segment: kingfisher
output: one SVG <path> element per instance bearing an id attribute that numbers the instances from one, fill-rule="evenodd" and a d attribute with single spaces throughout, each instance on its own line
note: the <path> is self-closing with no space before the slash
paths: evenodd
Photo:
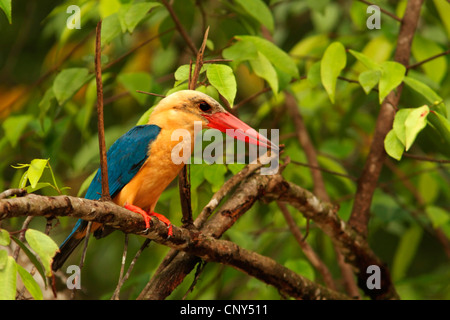
<path id="1" fill-rule="evenodd" d="M 147 229 L 152 216 L 157 218 L 168 226 L 168 236 L 172 236 L 172 225 L 166 217 L 154 212 L 158 199 L 169 183 L 176 178 L 185 163 L 175 163 L 172 159 L 172 151 L 179 142 L 171 137 L 175 129 L 183 129 L 190 134 L 190 150 L 194 149 L 194 122 L 201 122 L 203 129 L 211 128 L 219 130 L 236 138 L 254 144 L 277 150 L 277 146 L 246 124 L 228 112 L 213 98 L 201 92 L 193 90 L 182 90 L 171 94 L 161 100 L 152 112 L 146 125 L 135 126 L 113 143 L 107 153 L 108 176 L 110 195 L 113 202 L 143 216 Z M 54 271 L 59 269 L 77 246 L 82 242 L 86 235 L 88 222 L 79 218 L 72 231 L 61 245 L 58 253 L 54 256 L 52 267 Z M 101 180 L 101 169 L 99 168 L 86 193 L 85 198 L 93 200 L 99 200 L 102 193 Z M 98 239 L 108 234 L 101 223 L 93 222 L 90 229 Z"/>

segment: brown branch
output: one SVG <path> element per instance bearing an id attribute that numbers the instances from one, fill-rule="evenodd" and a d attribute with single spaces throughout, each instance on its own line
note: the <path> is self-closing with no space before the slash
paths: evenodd
<path id="1" fill-rule="evenodd" d="M 394 14 L 380 7 L 380 11 L 393 19 L 401 23 L 402 21 L 402 19 L 398 17 Z M 375 4 L 365 0 L 358 0 L 361 2 L 366 4 L 370 6 L 371 5 L 375 5 Z M 405 14 L 406 16 L 406 13 Z"/>
<path id="2" fill-rule="evenodd" d="M 179 174 L 179 190 L 182 212 L 183 217 L 182 221 L 184 225 L 189 226 L 193 224 L 192 212 L 191 201 L 191 190 L 190 183 L 189 166 L 187 163 L 182 169 Z M 190 64 L 189 79 L 189 90 L 195 90 L 198 79 L 203 63 L 204 52 L 206 47 L 206 43 L 208 36 L 209 30 L 209 26 L 205 32 L 202 44 L 197 54 L 196 62 L 193 76 L 191 78 L 191 72 L 192 64 Z"/>
<path id="3" fill-rule="evenodd" d="M 296 165 L 302 166 L 310 168 L 334 175 L 349 179 L 350 180 L 355 181 L 359 180 L 355 177 L 347 174 L 345 174 L 335 171 L 323 168 L 324 167 L 310 165 L 310 164 L 299 162 L 300 161 L 291 160 L 291 164 L 292 163 Z"/>
<path id="4" fill-rule="evenodd" d="M 199 257 L 206 261 L 223 263 L 245 272 L 277 288 L 283 293 L 299 299 L 346 299 L 346 296 L 323 287 L 299 275 L 270 259 L 253 252 L 246 250 L 231 242 L 216 239 L 214 234 L 210 236 L 206 234 L 216 228 L 214 224 L 209 224 L 204 233 L 183 228 L 173 227 L 173 236 L 167 238 L 167 226 L 156 218 L 152 218 L 152 225 L 150 229 L 143 233 L 145 226 L 142 216 L 116 205 L 111 202 L 97 201 L 67 196 L 46 197 L 30 194 L 24 197 L 4 200 L 0 200 L 0 219 L 10 218 L 20 216 L 72 216 L 86 220 L 99 222 L 127 233 L 140 234 L 145 237 L 177 250 L 180 250 Z M 236 220 L 239 216 L 239 212 L 229 212 L 217 216 L 219 220 Z M 256 175 L 257 179 L 250 180 L 251 184 L 267 183 L 271 180 L 269 176 Z M 241 203 L 239 210 L 241 214 L 249 209 L 248 205 L 242 206 L 243 191 L 237 195 L 237 201 Z M 226 230 L 227 226 L 222 225 L 221 234 Z M 259 193 L 264 191 L 259 189 Z"/>
<path id="5" fill-rule="evenodd" d="M 23 196 L 27 194 L 26 189 L 21 189 L 15 188 L 17 189 L 9 189 L 4 191 L 0 193 L 0 200 L 6 198 L 14 196 Z"/>
<path id="6" fill-rule="evenodd" d="M 277 201 L 277 204 L 281 211 L 288 225 L 290 230 L 297 242 L 300 246 L 303 252 L 313 266 L 321 275 L 323 280 L 327 287 L 331 289 L 336 290 L 336 286 L 334 282 L 333 278 L 329 270 L 325 264 L 306 241 L 304 241 L 303 236 L 300 230 L 292 216 L 284 203 Z"/>
<path id="7" fill-rule="evenodd" d="M 128 56 L 152 41 L 158 39 L 162 36 L 170 32 L 175 30 L 175 28 L 170 28 L 166 30 L 154 36 L 153 36 L 146 40 L 141 43 L 135 47 L 131 49 L 119 57 L 112 61 L 102 68 L 103 71 L 107 69 L 116 64 Z"/>
<path id="8" fill-rule="evenodd" d="M 97 25 L 96 32 L 96 39 L 95 62 L 95 72 L 97 88 L 97 103 L 98 125 L 98 137 L 99 141 L 100 161 L 101 174 L 102 194 L 101 199 L 105 201 L 111 200 L 109 189 L 108 176 L 108 172 L 105 141 L 104 130 L 103 101 L 103 89 L 102 80 L 101 57 L 101 31 L 102 21 L 100 20 Z"/>
<path id="9" fill-rule="evenodd" d="M 321 201 L 308 191 L 292 183 L 286 181 L 280 176 L 276 176 L 267 188 L 265 195 L 265 199 L 270 201 L 282 201 L 288 203 L 300 211 L 305 217 L 315 222 L 333 241 L 340 250 L 344 257 L 346 262 L 352 265 L 354 271 L 358 277 L 358 286 L 369 296 L 373 299 L 398 299 L 398 295 L 396 292 L 391 279 L 389 271 L 382 261 L 375 255 L 368 245 L 366 240 L 357 233 L 346 223 L 337 216 L 335 207 L 330 204 Z M 366 283 L 368 276 L 366 272 L 369 265 L 375 265 L 380 266 L 382 282 L 380 290 L 368 290 Z"/>
<path id="10" fill-rule="evenodd" d="M 410 69 L 415 68 L 440 57 L 443 56 L 450 54 L 450 49 L 448 50 L 443 52 L 432 56 L 424 60 L 418 62 L 414 64 L 407 66 L 407 69 Z"/>
<path id="11" fill-rule="evenodd" d="M 304 151 L 308 162 L 309 163 L 314 184 L 314 194 L 320 199 L 327 202 L 331 202 L 329 196 L 326 190 L 325 185 L 321 171 L 313 168 L 319 166 L 317 158 L 317 154 L 298 108 L 296 100 L 291 94 L 286 92 L 285 92 L 286 106 L 295 125 L 298 140 Z M 348 294 L 353 297 L 358 297 L 359 293 L 358 288 L 355 282 L 352 271 L 349 265 L 347 265 L 341 256 L 341 252 L 335 248 L 340 268 Z"/>
<path id="12" fill-rule="evenodd" d="M 183 38 L 193 54 L 197 56 L 197 50 L 194 44 L 194 43 L 181 23 L 172 6 L 167 0 L 162 0 L 162 2 L 167 9 L 171 17 L 174 22 L 176 27 L 180 34 Z"/>
<path id="13" fill-rule="evenodd" d="M 167 96 L 160 94 L 147 92 L 139 90 L 136 90 L 136 92 L 145 94 L 153 96 L 165 98 Z"/>
<path id="14" fill-rule="evenodd" d="M 372 199 L 377 183 L 386 155 L 384 148 L 384 140 L 388 132 L 391 130 L 395 113 L 395 109 L 399 102 L 402 90 L 402 84 L 395 91 L 391 91 L 382 104 L 378 116 L 371 146 L 368 157 L 359 180 L 351 215 L 348 223 L 358 232 L 365 237 L 367 236 L 367 228 L 370 217 L 370 210 Z M 412 42 L 418 21 L 423 0 L 413 0 L 408 1 L 403 20 L 400 28 L 395 56 L 395 61 L 407 66 L 409 61 Z"/>
<path id="15" fill-rule="evenodd" d="M 409 158 L 421 161 L 433 162 L 443 164 L 450 164 L 450 160 L 440 159 L 435 159 L 427 157 L 416 155 L 405 153 L 404 152 L 403 156 Z"/>
<path id="16" fill-rule="evenodd" d="M 111 298 L 111 300 L 119 300 L 120 290 L 124 282 L 124 277 L 123 279 L 124 273 L 126 260 L 128 248 L 128 234 L 125 234 L 124 244 L 124 248 L 122 256 L 121 269 L 120 269 L 118 285 L 117 285 L 115 290 Z"/>

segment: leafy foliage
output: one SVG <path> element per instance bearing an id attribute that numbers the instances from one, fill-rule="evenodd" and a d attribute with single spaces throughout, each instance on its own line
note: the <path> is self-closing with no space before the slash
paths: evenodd
<path id="1" fill-rule="evenodd" d="M 257 128 L 280 128 L 280 143 L 285 145 L 285 154 L 292 160 L 282 173 L 285 178 L 310 190 L 314 187 L 310 170 L 295 163 L 307 163 L 306 155 L 294 133 L 296 129 L 285 107 L 285 92 L 293 94 L 318 154 L 329 196 L 340 208 L 338 213 L 345 221 L 350 215 L 357 186 L 353 177 L 359 177 L 371 142 L 380 105 L 397 86 L 404 84 L 392 131 L 385 138 L 385 149 L 389 156 L 372 201 L 369 244 L 391 268 L 399 295 L 406 299 L 450 299 L 448 288 L 449 271 L 445 245 L 450 237 L 450 177 L 448 167 L 450 155 L 450 80 L 447 54 L 425 63 L 419 62 L 447 51 L 450 37 L 450 4 L 443 0 L 425 1 L 412 47 L 411 69 L 393 60 L 400 23 L 385 15 L 381 15 L 381 29 L 366 29 L 367 5 L 359 1 L 309 1 L 258 0 L 210 1 L 174 0 L 173 8 L 187 34 L 199 45 L 206 27 L 211 26 L 205 57 L 215 61 L 202 66 L 199 89 L 218 99 L 222 96 L 242 120 Z M 53 3 L 29 1 L 19 7 L 7 0 L 0 0 L 1 55 L 0 60 L 0 114 L 2 133 L 0 137 L 0 189 L 19 187 L 45 195 L 69 194 L 82 195 L 98 165 L 97 129 L 94 108 L 96 100 L 93 46 L 95 25 L 102 18 L 102 55 L 107 146 L 134 125 L 144 123 L 160 98 L 135 92 L 141 90 L 165 95 L 187 88 L 191 60 L 195 59 L 166 7 L 160 1 L 91 0 L 75 1 L 80 8 L 81 29 L 68 29 L 65 24 L 69 16 L 65 9 L 74 2 L 64 1 L 55 7 Z M 224 236 L 245 248 L 272 257 L 289 268 L 318 282 L 322 281 L 317 270 L 313 269 L 288 230 L 279 208 L 274 204 L 256 204 Z M 110 298 L 117 282 L 123 245 L 123 236 L 117 232 L 100 241 L 90 241 L 82 282 L 84 298 Z M 235 270 L 218 265 L 208 265 L 189 298 L 279 299 L 277 291 Z M 195 214 L 201 210 L 225 181 L 241 169 L 242 165 L 191 165 L 192 204 Z M 2 298 L 14 299 L 16 291 L 16 272 L 35 300 L 44 297 L 33 279 L 3 248 L 0 252 L 0 293 Z M 134 299 L 168 250 L 152 244 L 140 258 L 122 296 Z M 26 241 L 39 258 L 23 243 L 13 237 L 45 280 L 49 270 L 49 260 L 55 249 L 50 239 L 30 230 Z M 318 229 L 311 226 L 307 240 L 337 279 L 340 275 L 332 242 Z M 177 224 L 181 211 L 176 182 L 161 195 L 156 209 Z M 58 244 L 64 239 L 74 222 L 63 217 L 50 235 Z M 406 1 L 378 0 L 376 4 L 401 18 L 404 12 Z M 21 221 L 14 219 L 2 223 L 0 246 L 11 246 L 7 230 L 20 229 Z M 180 299 L 194 279 L 192 274 L 169 298 Z M 129 252 L 137 251 L 142 241 L 137 237 L 130 237 Z M 299 212 L 291 211 L 300 228 L 306 228 L 306 222 Z M 442 161 L 426 163 L 406 156 L 410 154 Z M 68 264 L 79 262 L 76 254 Z M 244 106 L 238 103 L 252 97 Z"/>

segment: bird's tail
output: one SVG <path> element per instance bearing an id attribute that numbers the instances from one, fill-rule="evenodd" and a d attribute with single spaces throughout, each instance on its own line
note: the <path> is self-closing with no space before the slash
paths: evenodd
<path id="1" fill-rule="evenodd" d="M 86 235 L 86 231 L 88 223 L 89 222 L 79 219 L 72 231 L 69 235 L 64 241 L 61 245 L 58 253 L 54 256 L 52 266 L 52 270 L 55 271 L 62 267 L 62 266 L 70 255 L 78 245 L 82 242 Z"/>

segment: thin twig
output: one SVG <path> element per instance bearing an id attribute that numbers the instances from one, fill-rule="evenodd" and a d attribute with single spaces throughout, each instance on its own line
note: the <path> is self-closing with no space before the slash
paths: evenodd
<path id="1" fill-rule="evenodd" d="M 170 28 L 144 41 L 135 47 L 125 53 L 116 59 L 112 61 L 102 68 L 103 72 L 104 71 L 112 66 L 116 64 L 128 56 L 152 41 L 158 39 L 162 36 L 170 32 L 175 30 L 175 28 Z"/>
<path id="2" fill-rule="evenodd" d="M 184 300 L 187 298 L 188 294 L 192 292 L 194 290 L 195 286 L 207 263 L 207 262 L 204 261 L 202 259 L 197 266 L 197 268 L 195 274 L 194 279 L 192 283 L 189 288 L 184 295 L 183 294 L 182 300 Z"/>
<path id="3" fill-rule="evenodd" d="M 450 164 L 450 160 L 440 159 L 435 159 L 427 157 L 404 153 L 403 155 L 408 158 L 409 158 L 421 161 L 433 162 L 437 163 L 446 164 Z"/>
<path id="4" fill-rule="evenodd" d="M 402 21 L 402 19 L 398 17 L 394 14 L 380 7 L 380 11 L 393 19 L 401 23 Z M 375 4 L 365 0 L 358 0 L 361 2 L 366 4 L 370 6 L 371 5 L 375 5 Z"/>
<path id="5" fill-rule="evenodd" d="M 277 204 L 281 211 L 288 225 L 291 232 L 305 255 L 314 267 L 321 275 L 327 287 L 331 289 L 336 290 L 336 286 L 330 271 L 324 263 L 308 243 L 304 240 L 301 232 L 295 221 L 286 206 L 283 202 L 277 201 Z"/>
<path id="6" fill-rule="evenodd" d="M 92 221 L 89 221 L 86 230 L 86 237 L 85 237 L 83 250 L 79 265 L 80 269 L 82 269 L 84 265 L 87 251 L 88 244 L 90 236 L 90 232 L 92 225 Z"/>
<path id="7" fill-rule="evenodd" d="M 415 68 L 421 65 L 431 61 L 440 57 L 443 56 L 450 54 L 450 49 L 448 50 L 443 52 L 432 56 L 424 60 L 418 62 L 414 64 L 407 66 L 407 69 Z"/>
<path id="8" fill-rule="evenodd" d="M 196 55 L 198 51 L 197 50 L 194 44 L 194 43 L 181 23 L 172 6 L 167 0 L 162 0 L 162 2 L 167 9 L 171 17 L 175 24 L 177 29 L 194 55 Z"/>
<path id="9" fill-rule="evenodd" d="M 149 95 L 159 97 L 165 98 L 167 96 L 160 94 L 147 92 L 139 90 L 136 90 L 136 92 Z"/>
<path id="10" fill-rule="evenodd" d="M 100 20 L 97 25 L 96 32 L 95 66 L 95 72 L 97 88 L 97 103 L 98 125 L 98 134 L 99 144 L 100 158 L 101 176 L 102 192 L 101 201 L 110 201 L 111 199 L 109 191 L 108 174 L 105 140 L 104 131 L 103 101 L 102 69 L 101 68 L 101 31 L 102 21 Z"/>
<path id="11" fill-rule="evenodd" d="M 189 169 L 189 165 L 187 163 L 180 172 L 179 175 L 179 191 L 182 210 L 183 217 L 182 222 L 184 225 L 189 226 L 193 224 L 192 212 L 191 199 L 191 193 Z M 196 62 L 193 76 L 191 78 L 192 70 L 192 60 L 190 64 L 189 79 L 189 90 L 195 90 L 199 75 L 201 69 L 203 65 L 203 58 L 206 46 L 206 42 L 208 37 L 209 27 L 205 30 L 205 34 L 200 49 L 197 54 Z"/>
<path id="12" fill-rule="evenodd" d="M 319 166 L 315 166 L 308 164 L 300 162 L 293 160 L 290 161 L 294 164 L 306 167 L 316 170 L 317 170 L 334 175 L 349 179 L 353 181 L 357 181 L 358 180 L 356 177 L 346 174 L 341 173 L 331 170 L 323 168 Z"/>
<path id="13" fill-rule="evenodd" d="M 294 97 L 290 93 L 286 93 L 286 106 L 293 120 L 296 129 L 298 141 L 304 150 L 309 164 L 314 167 L 319 167 L 316 150 L 312 142 Z M 359 297 L 359 291 L 353 276 L 353 272 L 349 264 L 345 263 L 340 250 L 334 245 L 338 262 L 341 272 L 348 294 L 353 297 Z M 314 183 L 313 191 L 316 196 L 323 201 L 330 202 L 330 198 L 327 192 L 322 174 L 320 170 L 312 169 L 311 173 Z"/>
<path id="14" fill-rule="evenodd" d="M 123 250 L 121 267 L 119 275 L 119 279 L 118 284 L 115 290 L 113 296 L 112 294 L 111 300 L 119 300 L 120 289 L 121 289 L 123 282 L 123 277 L 125 266 L 128 248 L 128 241 L 129 237 L 127 233 L 125 233 L 124 246 L 124 250 Z"/>
<path id="15" fill-rule="evenodd" d="M 25 239 L 25 233 L 30 223 L 33 218 L 32 216 L 28 216 L 25 220 L 22 226 L 22 228 L 19 235 L 19 240 L 23 242 Z M 17 246 L 13 254 L 13 258 L 17 261 L 20 250 L 21 249 L 20 246 Z"/>

